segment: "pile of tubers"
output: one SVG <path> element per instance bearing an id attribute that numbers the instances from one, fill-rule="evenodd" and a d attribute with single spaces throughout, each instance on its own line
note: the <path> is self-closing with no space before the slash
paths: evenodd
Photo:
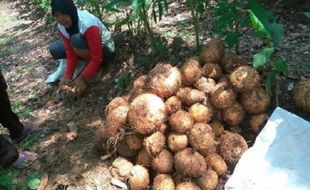
<path id="1" fill-rule="evenodd" d="M 303 79 L 299 81 L 295 87 L 294 86 L 292 98 L 294 103 L 296 107 L 303 111 L 307 113 L 310 113 L 310 79 Z"/>
<path id="2" fill-rule="evenodd" d="M 228 174 L 228 168 L 234 167 L 243 153 L 247 150 L 248 146 L 244 138 L 239 133 L 230 130 L 237 127 L 242 128 L 246 127 L 257 134 L 268 118 L 267 111 L 270 101 L 270 97 L 261 85 L 261 78 L 258 72 L 248 65 L 246 61 L 235 55 L 225 51 L 223 40 L 214 38 L 205 46 L 197 57 L 190 57 L 180 68 L 164 63 L 157 64 L 147 75 L 143 75 L 135 80 L 131 89 L 127 96 L 114 98 L 105 108 L 105 121 L 104 126 L 98 129 L 96 136 L 96 145 L 99 151 L 104 154 L 115 149 L 119 156 L 113 161 L 110 171 L 113 177 L 127 183 L 131 190 L 141 190 L 150 188 L 156 190 L 211 190 L 217 187 L 220 177 Z"/>

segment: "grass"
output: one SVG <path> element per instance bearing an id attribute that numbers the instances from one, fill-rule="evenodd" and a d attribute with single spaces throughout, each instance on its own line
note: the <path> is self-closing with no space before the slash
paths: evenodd
<path id="1" fill-rule="evenodd" d="M 20 170 L 9 168 L 11 169 L 0 170 L 0 189 L 7 190 L 33 190 L 37 189 L 40 184 L 40 178 L 41 178 L 39 173 L 35 172 L 32 173 L 26 177 L 22 175 Z M 31 112 L 31 110 L 23 106 L 21 101 L 17 101 L 12 104 L 12 110 L 17 114 L 19 118 L 26 118 L 30 116 Z M 31 150 L 32 148 L 34 143 L 35 137 L 28 137 L 22 144 L 22 149 L 24 149 Z"/>
<path id="2" fill-rule="evenodd" d="M 16 189 L 15 178 L 18 176 L 20 172 L 18 170 L 12 169 L 8 169 L 0 171 L 0 189 L 11 190 L 12 190 Z"/>
<path id="3" fill-rule="evenodd" d="M 20 101 L 15 101 L 12 105 L 12 110 L 16 113 L 18 117 L 23 119 L 29 117 L 31 114 L 32 110 L 28 108 L 24 108 L 26 107 L 22 105 L 24 104 Z"/>
<path id="4" fill-rule="evenodd" d="M 23 149 L 28 150 L 32 150 L 36 139 L 36 137 L 32 136 L 30 136 L 26 138 L 22 143 L 22 145 Z"/>
<path id="5" fill-rule="evenodd" d="M 9 23 L 10 21 L 11 19 L 12 21 L 12 18 L 8 16 L 6 16 L 0 15 L 0 25 L 1 27 Z"/>
<path id="6" fill-rule="evenodd" d="M 38 189 L 39 186 L 41 181 L 40 178 L 41 178 L 41 174 L 37 172 L 34 172 L 25 177 L 23 176 L 21 176 L 21 171 L 17 169 L 7 169 L 3 170 L 0 170 L 0 189 L 3 190 L 34 190 Z M 20 177 L 20 176 L 24 179 L 20 180 L 16 179 Z"/>
<path id="7" fill-rule="evenodd" d="M 41 174 L 34 172 L 31 173 L 27 176 L 22 175 L 20 170 L 11 168 L 9 169 L 0 170 L 0 189 L 3 190 L 35 190 L 39 187 L 40 183 Z M 31 113 L 30 109 L 23 106 L 21 101 L 17 101 L 12 104 L 12 110 L 17 114 L 19 118 L 25 118 L 29 117 Z M 22 149 L 24 149 L 31 150 L 33 146 L 35 139 L 35 137 L 29 137 L 24 141 L 22 145 Z"/>
<path id="8" fill-rule="evenodd" d="M 0 52 L 0 57 L 2 58 L 7 57 L 12 54 L 12 51 L 9 49 L 5 49 Z"/>
<path id="9" fill-rule="evenodd" d="M 1 70 L 4 71 L 5 67 L 3 64 L 0 64 L 0 72 Z"/>
<path id="10" fill-rule="evenodd" d="M 0 38 L 0 46 L 4 46 L 12 44 L 17 38 L 15 35 L 6 35 Z"/>
<path id="11" fill-rule="evenodd" d="M 23 119 L 29 117 L 31 114 L 32 110 L 28 108 L 26 108 L 21 104 L 24 104 L 20 101 L 15 101 L 16 102 L 12 103 L 12 106 L 11 107 L 14 113 L 16 113 L 19 118 Z M 3 127 L 0 123 L 0 132 L 1 132 L 0 134 L 2 134 L 2 131 L 4 131 Z"/>
<path id="12" fill-rule="evenodd" d="M 116 80 L 114 81 L 118 89 L 123 90 L 127 88 L 130 83 L 131 80 L 129 74 L 124 74 L 120 75 L 118 78 L 114 79 Z"/>
<path id="13" fill-rule="evenodd" d="M 173 38 L 177 36 L 178 36 L 177 32 L 169 31 L 165 32 L 162 34 L 162 37 L 169 38 Z"/>
<path id="14" fill-rule="evenodd" d="M 302 46 L 298 48 L 297 52 L 303 53 L 304 52 L 310 50 L 310 44 L 306 45 L 305 44 L 303 45 Z"/>
<path id="15" fill-rule="evenodd" d="M 184 23 L 180 22 L 178 22 L 178 31 L 179 35 L 186 38 L 187 36 L 187 38 L 194 37 L 194 35 L 187 27 Z"/>

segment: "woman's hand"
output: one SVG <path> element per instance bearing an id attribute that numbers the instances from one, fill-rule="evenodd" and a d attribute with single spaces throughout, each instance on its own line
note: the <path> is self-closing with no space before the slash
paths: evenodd
<path id="1" fill-rule="evenodd" d="M 59 83 L 59 91 L 70 91 L 72 87 L 71 88 L 72 84 L 71 80 L 66 78 L 62 78 L 60 82 Z"/>
<path id="2" fill-rule="evenodd" d="M 86 84 L 81 74 L 74 82 L 74 91 L 75 95 L 80 96 L 86 91 Z"/>

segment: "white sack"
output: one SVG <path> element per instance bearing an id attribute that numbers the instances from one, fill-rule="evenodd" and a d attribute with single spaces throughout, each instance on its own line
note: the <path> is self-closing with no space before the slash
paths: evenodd
<path id="1" fill-rule="evenodd" d="M 303 119 L 281 108 L 277 108 L 273 113 L 263 129 L 257 137 L 253 146 L 246 151 L 238 162 L 232 175 L 225 185 L 225 190 L 310 190 L 310 123 Z"/>

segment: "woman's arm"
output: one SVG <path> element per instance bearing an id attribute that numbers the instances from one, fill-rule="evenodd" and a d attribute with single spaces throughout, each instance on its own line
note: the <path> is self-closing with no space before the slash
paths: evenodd
<path id="1" fill-rule="evenodd" d="M 86 67 L 82 73 L 83 78 L 86 79 L 87 79 L 95 73 L 99 68 L 102 64 L 103 60 L 103 50 L 100 32 L 98 27 L 96 26 L 92 26 L 86 30 L 84 34 L 84 36 L 87 42 L 89 49 L 90 59 Z"/>
<path id="2" fill-rule="evenodd" d="M 61 39 L 64 43 L 66 51 L 66 66 L 64 74 L 64 78 L 68 79 L 72 79 L 75 69 L 78 59 L 78 57 L 74 51 L 71 44 L 70 40 L 64 36 L 64 35 L 60 33 L 60 37 Z"/>

